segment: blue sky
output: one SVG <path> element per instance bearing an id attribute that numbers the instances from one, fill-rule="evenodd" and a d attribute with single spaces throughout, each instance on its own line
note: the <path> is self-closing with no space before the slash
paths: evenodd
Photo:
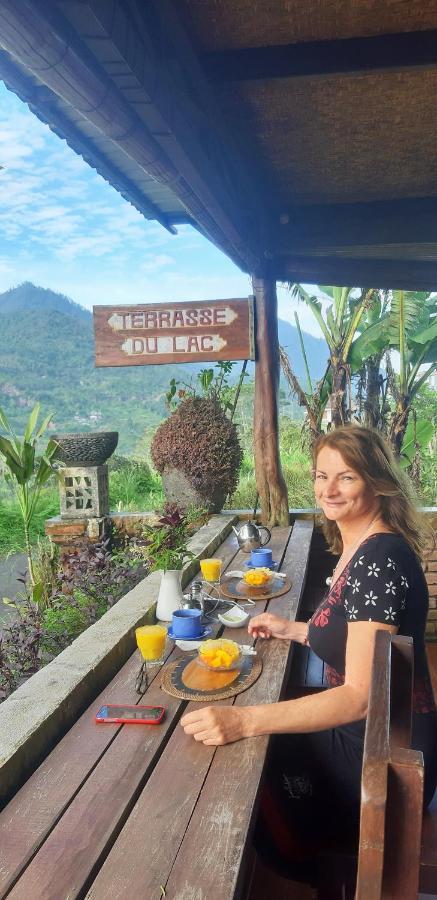
<path id="1" fill-rule="evenodd" d="M 142 303 L 164 301 L 195 300 L 247 296 L 251 291 L 250 279 L 218 250 L 189 226 L 180 226 L 178 236 L 171 236 L 158 223 L 146 221 L 142 216 L 44 124 L 0 81 L 0 165 L 6 167 L 0 173 L 0 293 L 26 280 L 59 292 L 89 308 L 94 304 Z M 284 288 L 279 288 L 279 315 L 294 323 L 292 301 Z M 317 336 L 321 335 L 309 311 L 300 304 L 299 311 L 302 327 Z"/>

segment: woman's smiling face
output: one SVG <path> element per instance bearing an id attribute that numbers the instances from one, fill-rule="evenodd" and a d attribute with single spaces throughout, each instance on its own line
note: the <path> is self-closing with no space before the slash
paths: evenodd
<path id="1" fill-rule="evenodd" d="M 326 518 L 337 522 L 350 521 L 374 514 L 378 511 L 379 504 L 374 493 L 357 471 L 350 468 L 348 464 L 337 450 L 326 446 L 321 449 L 317 457 L 315 473 L 315 495 L 317 503 L 322 509 Z"/>

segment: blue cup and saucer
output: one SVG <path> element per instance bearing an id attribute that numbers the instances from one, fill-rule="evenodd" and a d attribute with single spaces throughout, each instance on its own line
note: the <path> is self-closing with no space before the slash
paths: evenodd
<path id="1" fill-rule="evenodd" d="M 201 621 L 202 613 L 200 609 L 180 609 L 173 612 L 172 623 L 167 632 L 169 637 L 174 640 L 197 641 L 211 634 L 212 630 L 212 626 L 203 626 Z"/>
<path id="2" fill-rule="evenodd" d="M 252 550 L 250 558 L 244 565 L 247 568 L 269 568 L 274 570 L 278 567 L 278 563 L 272 560 L 272 549 L 265 547 Z"/>
<path id="3" fill-rule="evenodd" d="M 263 568 L 268 568 L 274 571 L 278 570 L 279 563 L 273 560 L 267 565 L 262 565 L 258 563 L 253 563 L 250 559 L 243 563 L 243 568 L 249 569 L 262 567 Z"/>

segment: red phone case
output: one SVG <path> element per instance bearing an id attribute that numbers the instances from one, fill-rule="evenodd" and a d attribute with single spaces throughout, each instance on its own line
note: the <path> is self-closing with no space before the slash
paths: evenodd
<path id="1" fill-rule="evenodd" d="M 96 714 L 95 719 L 96 723 L 101 724 L 149 724 L 153 725 L 158 724 L 162 721 L 165 713 L 165 707 L 159 707 L 139 705 L 125 705 L 125 709 L 143 710 L 154 709 L 158 708 L 162 710 L 159 718 L 150 719 L 142 718 L 106 718 L 100 717 Z M 114 705 L 104 703 L 109 711 L 114 708 Z"/>

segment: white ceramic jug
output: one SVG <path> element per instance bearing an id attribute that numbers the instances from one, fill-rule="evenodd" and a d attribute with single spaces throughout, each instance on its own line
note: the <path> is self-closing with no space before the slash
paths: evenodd
<path id="1" fill-rule="evenodd" d="M 173 612 L 180 608 L 182 600 L 181 575 L 181 570 L 167 570 L 163 572 L 157 600 L 156 615 L 157 619 L 168 622 L 172 620 Z"/>

